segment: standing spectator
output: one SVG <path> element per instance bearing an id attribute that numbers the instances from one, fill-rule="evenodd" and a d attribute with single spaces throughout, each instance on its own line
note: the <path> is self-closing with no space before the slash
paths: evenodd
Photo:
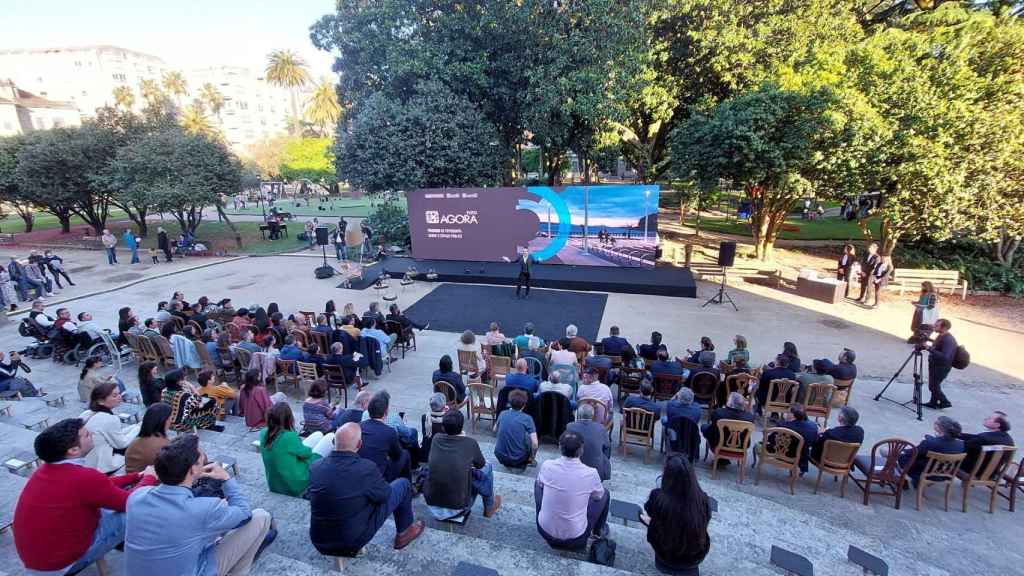
<path id="1" fill-rule="evenodd" d="M 534 464 L 534 455 L 539 447 L 539 442 L 533 418 L 522 412 L 528 402 L 528 393 L 521 389 L 513 389 L 508 396 L 511 409 L 507 409 L 501 412 L 496 423 L 497 432 L 494 453 L 499 462 L 510 468 L 522 468 Z"/>
<path id="2" fill-rule="evenodd" d="M 313 248 L 312 247 L 315 241 L 315 223 L 311 220 L 307 220 L 304 224 L 304 231 L 309 248 Z"/>
<path id="3" fill-rule="evenodd" d="M 339 262 L 347 259 L 344 234 L 345 234 L 344 228 L 340 227 L 336 228 L 332 237 L 333 244 L 336 252 L 336 257 Z"/>
<path id="4" fill-rule="evenodd" d="M 10 312 L 16 310 L 18 298 L 14 287 L 11 281 L 11 276 L 6 268 L 0 267 L 0 302 L 3 308 L 9 308 Z"/>
<path id="5" fill-rule="evenodd" d="M 501 505 L 501 496 L 494 495 L 492 467 L 485 459 L 476 440 L 463 435 L 464 415 L 459 411 L 448 411 L 442 418 L 443 433 L 432 436 L 428 467 L 428 477 L 424 492 L 425 500 L 436 517 L 442 520 L 460 516 L 471 508 L 478 494 L 483 499 L 485 519 L 492 517 Z"/>
<path id="6" fill-rule="evenodd" d="M 166 230 L 162 227 L 158 227 L 157 240 L 157 246 L 165 254 L 165 262 L 172 262 L 173 258 L 170 241 Z"/>
<path id="7" fill-rule="evenodd" d="M 101 237 L 101 241 L 106 251 L 109 265 L 113 265 L 117 263 L 116 252 L 116 246 L 118 241 L 115 235 L 112 234 L 109 229 L 104 229 Z"/>
<path id="8" fill-rule="evenodd" d="M 860 277 L 860 293 L 856 301 L 866 304 L 866 300 L 868 289 L 871 284 L 874 271 L 881 262 L 881 257 L 878 253 L 879 246 L 877 242 L 871 242 L 868 247 L 865 257 L 860 267 L 861 272 Z"/>
<path id="9" fill-rule="evenodd" d="M 849 297 L 849 290 L 854 278 L 851 273 L 856 262 L 856 250 L 853 244 L 848 243 L 844 245 L 843 252 L 837 263 L 837 280 L 845 282 L 845 290 L 844 297 Z"/>
<path id="10" fill-rule="evenodd" d="M 601 537 L 607 534 L 606 520 L 611 496 L 602 484 L 598 471 L 582 463 L 580 459 L 584 444 L 583 438 L 577 433 L 565 431 L 559 439 L 561 458 L 544 461 L 541 467 L 535 484 L 535 499 L 538 531 L 552 548 L 579 550 L 585 548 L 590 536 Z"/>
<path id="11" fill-rule="evenodd" d="M 650 492 L 640 520 L 648 527 L 647 539 L 655 553 L 655 566 L 661 573 L 685 576 L 699 576 L 699 566 L 709 551 L 710 541 L 708 530 L 711 514 L 708 497 L 699 486 L 695 472 L 685 455 L 676 452 L 666 458 L 660 486 Z"/>
<path id="12" fill-rule="evenodd" d="M 129 498 L 124 550 L 126 573 L 156 576 L 201 575 L 247 575 L 256 556 L 266 542 L 273 539 L 271 515 L 262 509 L 253 509 L 235 481 L 219 463 L 207 463 L 205 456 L 199 449 L 199 438 L 194 435 L 185 435 L 177 438 L 160 451 L 154 466 L 161 485 L 139 489 Z M 203 478 L 221 481 L 224 497 L 195 497 L 191 489 L 194 481 Z"/>
<path id="13" fill-rule="evenodd" d="M 41 432 L 34 440 L 35 453 L 43 462 L 28 480 L 18 499 L 13 520 L 13 534 L 17 552 L 26 569 L 40 572 L 75 573 L 104 556 L 124 540 L 126 506 L 129 494 L 125 488 L 134 484 L 148 485 L 156 482 L 151 476 L 134 473 L 120 476 L 108 476 L 97 470 L 84 466 L 84 457 L 93 449 L 93 438 L 82 419 L 64 419 Z M 156 526 L 163 528 L 162 522 L 155 522 Z"/>
<path id="14" fill-rule="evenodd" d="M 367 219 L 364 218 L 361 222 L 360 227 L 363 237 L 363 243 L 361 247 L 361 250 L 363 254 L 369 255 L 371 250 L 372 245 L 373 230 L 369 225 Z"/>
<path id="15" fill-rule="evenodd" d="M 131 229 L 125 229 L 123 233 L 122 238 L 127 248 L 129 248 L 131 252 L 131 264 L 135 264 L 140 262 L 138 254 L 139 243 Z"/>
<path id="16" fill-rule="evenodd" d="M 387 483 L 376 464 L 357 455 L 362 445 L 360 425 L 348 422 L 340 428 L 335 438 L 335 449 L 328 457 L 312 466 L 308 491 L 310 503 L 310 538 L 314 546 L 322 555 L 354 555 L 371 540 L 389 516 L 393 515 L 396 528 L 394 549 L 403 549 L 424 531 L 424 522 L 414 520 L 412 508 L 413 489 L 410 481 L 402 477 Z"/>

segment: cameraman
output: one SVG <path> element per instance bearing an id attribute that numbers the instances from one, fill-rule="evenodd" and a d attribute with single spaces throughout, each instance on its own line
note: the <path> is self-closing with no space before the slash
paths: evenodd
<path id="1" fill-rule="evenodd" d="M 19 392 L 24 397 L 30 397 L 39 396 L 40 392 L 27 379 L 17 376 L 17 372 L 20 367 L 25 373 L 32 371 L 27 365 L 23 364 L 19 355 L 17 352 L 11 351 L 9 364 L 4 362 L 4 353 L 0 351 L 0 392 L 8 392 L 6 391 Z"/>
<path id="2" fill-rule="evenodd" d="M 942 382 L 949 374 L 958 345 L 955 339 L 949 332 L 951 325 L 950 321 L 946 319 L 939 319 L 935 322 L 934 329 L 937 334 L 931 346 L 925 348 L 929 351 L 928 366 L 928 383 L 931 399 L 922 406 L 934 409 L 942 409 L 951 407 L 952 405 L 941 389 Z"/>

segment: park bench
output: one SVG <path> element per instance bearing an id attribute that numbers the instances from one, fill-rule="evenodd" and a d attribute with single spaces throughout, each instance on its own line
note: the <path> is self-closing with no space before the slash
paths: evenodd
<path id="1" fill-rule="evenodd" d="M 15 239 L 15 234 L 11 233 L 0 233 L 0 245 L 14 244 Z"/>
<path id="2" fill-rule="evenodd" d="M 780 232 L 786 232 L 799 233 L 801 229 L 800 226 L 794 224 L 784 223 L 779 228 Z"/>
<path id="3" fill-rule="evenodd" d="M 891 289 L 898 289 L 901 295 L 908 289 L 919 290 L 923 281 L 930 281 L 937 291 L 948 290 L 951 294 L 959 292 L 964 300 L 968 289 L 968 281 L 961 279 L 959 270 L 939 270 L 896 268 L 894 272 L 893 281 L 887 286 Z"/>

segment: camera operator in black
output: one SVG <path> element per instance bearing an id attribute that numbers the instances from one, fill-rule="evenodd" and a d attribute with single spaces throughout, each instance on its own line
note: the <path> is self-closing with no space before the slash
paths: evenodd
<path id="1" fill-rule="evenodd" d="M 937 334 L 931 346 L 926 348 L 929 352 L 928 365 L 928 385 L 931 398 L 924 406 L 933 409 L 942 409 L 951 407 L 952 405 L 941 389 L 942 382 L 949 374 L 958 345 L 955 339 L 949 332 L 951 325 L 950 321 L 946 319 L 938 319 L 934 327 Z"/>

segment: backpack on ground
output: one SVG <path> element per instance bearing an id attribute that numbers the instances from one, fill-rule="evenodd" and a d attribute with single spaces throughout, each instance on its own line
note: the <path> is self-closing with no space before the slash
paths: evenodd
<path id="1" fill-rule="evenodd" d="M 606 536 L 593 541 L 590 548 L 588 560 L 592 563 L 613 567 L 615 563 L 616 555 L 616 542 L 610 538 Z"/>

